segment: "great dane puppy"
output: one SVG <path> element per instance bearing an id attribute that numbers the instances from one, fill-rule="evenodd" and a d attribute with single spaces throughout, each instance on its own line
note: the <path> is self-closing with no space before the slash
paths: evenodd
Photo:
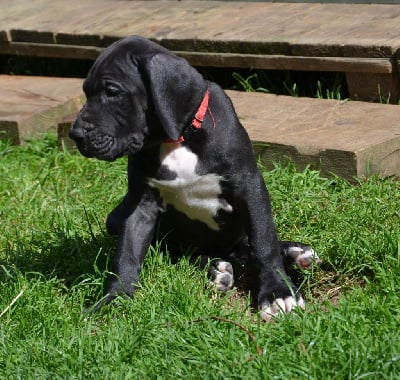
<path id="1" fill-rule="evenodd" d="M 284 247 L 282 255 L 274 223 L 269 196 L 255 159 L 251 142 L 244 128 L 240 123 L 230 100 L 223 90 L 216 84 L 207 80 L 183 59 L 157 44 L 138 36 L 131 36 L 115 42 L 100 55 L 89 72 L 83 86 L 87 101 L 72 126 L 70 135 L 83 155 L 109 161 L 128 155 L 128 191 L 121 203 L 109 214 L 106 225 L 109 232 L 118 235 L 118 245 L 113 261 L 113 271 L 103 303 L 108 303 L 120 294 L 132 295 L 139 280 L 141 266 L 155 233 L 168 241 L 190 247 L 197 247 L 198 252 L 212 258 L 226 259 L 238 252 L 247 256 L 247 265 L 254 283 L 254 297 L 264 320 L 280 312 L 289 312 L 295 307 L 304 307 L 304 300 L 285 273 L 284 257 L 311 257 L 315 254 L 309 247 L 297 245 L 290 255 L 288 249 L 293 248 L 290 243 Z M 213 265 L 214 277 L 221 288 L 229 289 L 234 285 L 230 263 L 218 261 Z M 223 279 L 228 273 L 228 283 L 223 286 Z"/>

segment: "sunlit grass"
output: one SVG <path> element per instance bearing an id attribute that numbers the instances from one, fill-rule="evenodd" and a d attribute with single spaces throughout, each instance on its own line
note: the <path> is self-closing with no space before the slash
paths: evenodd
<path id="1" fill-rule="evenodd" d="M 271 195 L 277 227 L 281 238 L 304 241 L 313 245 L 324 261 L 321 267 L 304 274 L 302 288 L 308 302 L 307 310 L 278 318 L 273 324 L 260 322 L 246 295 L 235 290 L 227 294 L 217 294 L 208 286 L 206 273 L 191 265 L 186 257 L 172 264 L 168 254 L 155 247 L 150 249 L 143 268 L 141 285 L 134 299 L 120 299 L 89 318 L 82 315 L 83 308 L 101 297 L 109 261 L 116 242 L 104 231 L 104 218 L 126 191 L 126 160 L 109 163 L 87 159 L 79 155 L 57 149 L 54 137 L 48 136 L 19 148 L 0 142 L 0 316 L 0 379 L 154 379 L 305 379 L 394 379 L 400 376 L 399 308 L 400 298 L 400 195 L 398 178 L 371 177 L 352 185 L 339 178 L 324 178 L 310 168 L 298 173 L 292 166 L 277 166 L 271 171 L 262 170 Z"/>

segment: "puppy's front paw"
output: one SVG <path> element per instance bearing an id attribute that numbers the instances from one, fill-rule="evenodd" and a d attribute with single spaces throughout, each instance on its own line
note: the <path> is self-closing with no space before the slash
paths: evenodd
<path id="1" fill-rule="evenodd" d="M 265 321 L 271 320 L 278 315 L 282 313 L 290 313 L 293 309 L 298 308 L 305 309 L 305 304 L 304 300 L 300 295 L 297 299 L 291 296 L 284 298 L 278 298 L 274 300 L 272 304 L 271 303 L 267 303 L 259 307 L 261 319 Z"/>
<path id="2" fill-rule="evenodd" d="M 217 290 L 222 291 L 228 291 L 232 289 L 234 284 L 234 280 L 233 269 L 232 265 L 228 262 L 224 261 L 216 261 L 212 263 L 209 271 L 212 281 L 215 285 Z"/>

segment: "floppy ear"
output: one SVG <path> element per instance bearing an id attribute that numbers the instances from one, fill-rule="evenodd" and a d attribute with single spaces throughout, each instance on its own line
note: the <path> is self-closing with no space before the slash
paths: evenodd
<path id="1" fill-rule="evenodd" d="M 146 60 L 144 69 L 148 77 L 150 86 L 151 94 L 154 105 L 155 111 L 169 139 L 176 140 L 180 137 L 184 128 L 191 120 L 194 116 L 204 96 L 207 86 L 206 82 L 199 72 L 189 65 L 187 61 L 171 54 L 163 53 L 158 53 Z"/>

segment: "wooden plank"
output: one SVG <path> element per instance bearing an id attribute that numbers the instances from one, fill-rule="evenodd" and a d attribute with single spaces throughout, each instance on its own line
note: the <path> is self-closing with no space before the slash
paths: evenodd
<path id="1" fill-rule="evenodd" d="M 339 71 L 346 72 L 353 93 L 361 94 L 364 90 L 353 86 L 357 82 L 351 74 L 370 73 L 371 84 L 381 74 L 392 75 L 384 80 L 395 85 L 386 86 L 392 93 L 397 93 L 397 84 L 398 61 L 400 57 L 400 7 L 381 4 L 335 4 L 235 2 L 235 7 L 232 3 L 217 1 L 164 1 L 160 0 L 148 1 L 78 0 L 35 0 L 28 3 L 24 0 L 2 0 L 2 11 L 0 20 L 0 54 L 11 54 L 66 58 L 95 59 L 102 48 L 119 38 L 131 34 L 140 34 L 184 55 L 195 66 L 241 67 L 266 69 Z"/>
<path id="2" fill-rule="evenodd" d="M 61 33 L 56 34 L 56 41 L 58 45 L 72 45 L 86 47 L 103 47 L 103 36 L 99 35 L 87 34 L 81 34 Z"/>
<path id="3" fill-rule="evenodd" d="M 7 138 L 18 144 L 24 142 L 28 137 L 32 137 L 42 132 L 51 130 L 55 131 L 58 124 L 65 116 L 73 113 L 77 113 L 82 106 L 84 101 L 82 89 L 82 79 L 70 78 L 56 78 L 25 76 L 16 76 L 0 75 L 0 138 Z"/>
<path id="4" fill-rule="evenodd" d="M 53 44 L 27 43 L 21 42 L 12 42 L 2 45 L 0 48 L 1 54 L 9 55 L 28 56 L 38 57 L 57 58 L 80 59 L 95 60 L 103 49 L 104 48 L 80 46 Z"/>
<path id="5" fill-rule="evenodd" d="M 0 31 L 0 43 L 4 43 L 8 41 L 8 36 L 6 31 Z"/>
<path id="6" fill-rule="evenodd" d="M 328 3 L 333 3 L 340 4 L 338 3 L 347 4 L 400 4 L 400 0 L 279 0 L 279 2 L 286 3 L 323 3 L 321 4 Z M 267 2 L 273 2 L 277 0 L 262 0 L 260 1 Z M 223 0 L 226 1 L 239 1 L 237 0 Z M 241 0 L 244 1 L 255 1 L 253 0 Z"/>
<path id="7" fill-rule="evenodd" d="M 191 41 L 201 47 L 201 42 L 223 44 L 226 50 L 218 52 L 241 53 L 237 48 L 247 44 L 253 48 L 245 53 L 307 56 L 350 57 L 377 58 L 392 57 L 400 45 L 400 8 L 392 5 L 334 4 L 245 3 L 241 2 L 236 3 L 207 1 L 145 1 L 75 0 L 64 1 L 58 0 L 36 0 L 28 3 L 24 0 L 3 0 L 0 18 L 0 30 L 36 30 L 40 32 L 52 32 L 56 39 L 58 34 L 77 35 L 97 35 L 101 37 L 114 39 L 130 34 L 140 34 L 160 42 L 173 40 L 180 41 Z"/>
<path id="8" fill-rule="evenodd" d="M 237 68 L 247 68 L 277 70 L 289 70 L 355 72 L 380 73 L 393 73 L 393 61 L 389 58 L 360 58 L 356 57 L 352 58 L 346 57 L 306 57 L 278 55 L 233 54 L 229 53 L 208 53 L 186 52 L 181 51 L 176 53 L 185 58 L 194 66 L 226 67 Z"/>
<path id="9" fill-rule="evenodd" d="M 70 138 L 69 137 L 69 131 L 71 127 L 72 122 L 75 120 L 77 113 L 73 113 L 63 118 L 63 120 L 58 123 L 57 131 L 58 141 L 58 146 L 61 150 L 64 147 L 72 150 L 76 148 L 76 145 L 74 141 Z"/>
<path id="10" fill-rule="evenodd" d="M 400 106 L 395 106 L 351 101 L 347 102 L 304 98 L 297 98 L 259 93 L 249 93 L 233 91 L 226 91 L 232 100 L 240 120 L 245 127 L 255 146 L 256 155 L 260 156 L 267 168 L 272 168 L 272 162 L 293 162 L 299 169 L 303 169 L 308 165 L 320 170 L 323 175 L 337 174 L 352 182 L 355 176 L 361 177 L 374 174 L 391 175 L 400 175 L 400 138 L 398 122 L 400 118 Z M 59 124 L 59 143 L 71 148 L 74 144 L 67 136 L 73 116 Z"/>
<path id="11" fill-rule="evenodd" d="M 396 70 L 394 67 L 398 61 L 394 64 L 392 60 L 388 58 L 357 58 L 319 57 L 298 57 L 274 55 L 235 54 L 225 53 L 208 53 L 186 52 L 178 51 L 176 54 L 188 60 L 190 64 L 200 67 L 202 66 L 217 67 L 265 69 L 274 70 L 337 71 L 364 73 L 391 73 Z M 95 59 L 104 48 L 55 44 L 41 44 L 17 42 L 12 42 L 3 46 L 3 54 L 35 56 L 58 58 Z"/>
<path id="12" fill-rule="evenodd" d="M 351 72 L 346 73 L 346 77 L 350 96 L 352 100 L 374 101 L 388 103 L 398 104 L 400 97 L 400 74 L 396 71 L 390 75 L 378 73 L 364 73 L 360 72 L 350 73 Z"/>
<path id="13" fill-rule="evenodd" d="M 16 42 L 34 43 L 51 44 L 55 43 L 54 34 L 50 31 L 25 30 L 11 30 L 9 31 L 11 41 Z"/>
<path id="14" fill-rule="evenodd" d="M 400 118 L 400 106 L 376 104 L 352 101 L 346 102 L 327 100 L 278 96 L 269 94 L 228 91 L 240 119 L 246 128 L 251 138 L 255 142 L 257 154 L 260 155 L 267 167 L 271 168 L 271 162 L 276 161 L 282 162 L 290 160 L 300 169 L 310 164 L 326 175 L 333 173 L 352 181 L 354 176 L 360 177 L 375 174 L 400 175 L 400 138 L 398 122 Z"/>

